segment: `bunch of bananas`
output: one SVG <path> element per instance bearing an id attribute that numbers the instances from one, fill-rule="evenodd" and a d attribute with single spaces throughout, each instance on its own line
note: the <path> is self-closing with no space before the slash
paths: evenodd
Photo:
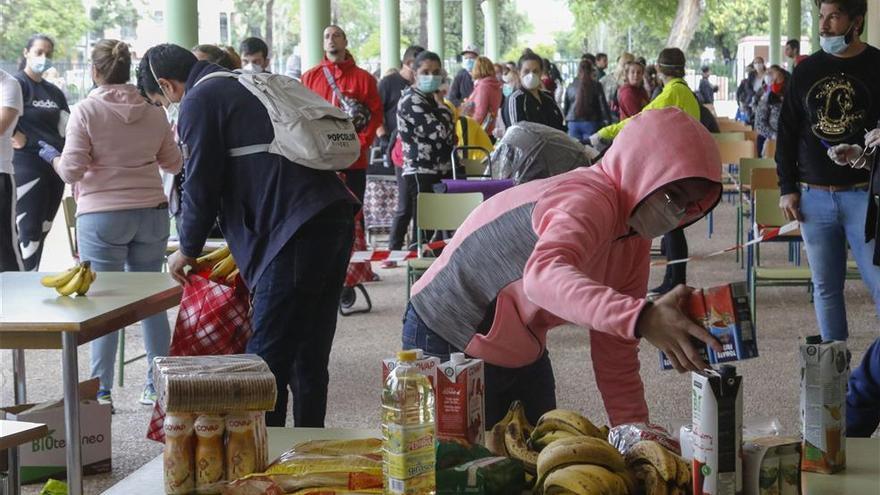
<path id="1" fill-rule="evenodd" d="M 63 296 L 70 296 L 74 293 L 80 296 L 84 296 L 87 292 L 92 284 L 97 278 L 97 274 L 91 270 L 89 261 L 84 261 L 60 274 L 44 276 L 41 280 L 42 286 L 55 288 L 58 293 Z"/>
<path id="2" fill-rule="evenodd" d="M 556 440 L 577 436 L 584 436 L 607 439 L 608 435 L 608 428 L 603 426 L 602 428 L 596 427 L 592 422 L 575 411 L 560 409 L 555 409 L 543 414 L 531 435 L 529 442 L 534 450 L 540 451 Z"/>
<path id="3" fill-rule="evenodd" d="M 683 459 L 656 442 L 648 440 L 643 440 L 634 445 L 627 453 L 625 457 L 626 463 L 632 472 L 645 495 L 682 495 L 690 493 L 691 477 L 690 465 Z"/>
<path id="4" fill-rule="evenodd" d="M 524 407 L 520 401 L 514 401 L 503 419 L 494 425 L 487 438 L 487 448 L 496 455 L 518 459 L 523 462 L 526 473 L 535 476 L 537 469 L 536 465 L 538 453 L 529 447 L 528 440 L 533 430 L 533 426 L 529 422 L 525 415 Z"/>
<path id="5" fill-rule="evenodd" d="M 228 247 L 224 246 L 197 259 L 198 266 L 212 265 L 212 270 L 209 277 L 211 281 L 219 282 L 223 282 L 231 285 L 239 273 L 239 271 Z"/>
<path id="6" fill-rule="evenodd" d="M 626 495 L 635 494 L 635 482 L 627 468 L 624 458 L 615 447 L 602 438 L 581 435 L 568 437 L 553 441 L 540 452 L 537 463 L 537 482 L 534 493 L 541 494 L 608 495 Z"/>

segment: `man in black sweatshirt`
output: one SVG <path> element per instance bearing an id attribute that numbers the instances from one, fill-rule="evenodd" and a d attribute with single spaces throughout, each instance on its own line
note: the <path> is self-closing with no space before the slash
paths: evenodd
<path id="1" fill-rule="evenodd" d="M 865 222 L 868 203 L 869 171 L 835 165 L 827 151 L 840 144 L 863 144 L 866 131 L 874 128 L 880 116 L 880 50 L 862 42 L 859 37 L 865 26 L 866 0 L 817 0 L 820 5 L 821 50 L 796 66 L 784 99 L 776 158 L 781 193 L 780 206 L 787 219 L 799 221 L 810 264 L 815 292 L 815 310 L 823 340 L 846 340 L 848 332 L 843 290 L 846 270 L 847 243 L 876 304 L 880 301 L 880 269 L 872 263 L 874 242 L 866 243 Z"/>

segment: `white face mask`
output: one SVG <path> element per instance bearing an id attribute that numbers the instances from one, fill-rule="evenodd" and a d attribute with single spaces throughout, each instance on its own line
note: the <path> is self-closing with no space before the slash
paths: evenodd
<path id="1" fill-rule="evenodd" d="M 164 108 L 165 110 L 168 121 L 173 125 L 177 123 L 179 118 L 179 102 L 173 102 L 158 81 L 158 79 L 150 61 L 149 61 L 148 65 L 155 81 L 156 81 L 163 96 L 168 102 L 168 106 Z"/>
<path id="2" fill-rule="evenodd" d="M 44 55 L 35 57 L 28 59 L 28 67 L 36 74 L 43 74 L 47 70 L 52 67 L 52 61 Z"/>
<path id="3" fill-rule="evenodd" d="M 264 69 L 260 66 L 253 63 L 250 63 L 245 65 L 242 69 L 243 72 L 248 73 L 262 73 Z"/>
<path id="4" fill-rule="evenodd" d="M 533 90 L 537 88 L 540 84 L 540 78 L 534 73 L 529 73 L 522 77 L 521 83 L 524 88 L 528 90 Z"/>
<path id="5" fill-rule="evenodd" d="M 646 239 L 652 239 L 663 235 L 673 230 L 679 226 L 686 215 L 686 210 L 672 202 L 667 193 L 658 192 L 651 195 L 640 204 L 628 221 L 628 225 L 642 237 Z"/>

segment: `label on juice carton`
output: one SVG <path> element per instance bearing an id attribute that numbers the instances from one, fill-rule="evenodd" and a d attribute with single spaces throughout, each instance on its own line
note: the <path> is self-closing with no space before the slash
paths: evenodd
<path id="1" fill-rule="evenodd" d="M 846 394 L 849 366 L 845 342 L 840 341 L 820 343 L 818 337 L 810 337 L 807 344 L 800 345 L 801 377 L 801 392 L 800 403 L 801 407 L 803 443 L 802 456 L 802 470 L 829 474 L 845 469 Z"/>
<path id="2" fill-rule="evenodd" d="M 758 353 L 754 326 L 751 321 L 750 307 L 747 288 L 744 282 L 739 282 L 711 288 L 694 290 L 688 299 L 686 309 L 688 315 L 718 339 L 723 348 L 721 352 L 716 352 L 697 339 L 692 339 L 700 354 L 708 364 L 716 364 L 757 357 Z M 673 367 L 667 356 L 661 352 L 661 368 L 672 369 Z"/>
<path id="3" fill-rule="evenodd" d="M 420 357 L 412 364 L 419 372 L 427 377 L 433 389 L 436 391 L 437 377 L 437 372 L 440 365 L 440 359 L 436 357 L 426 356 Z M 397 366 L 398 362 L 396 358 L 388 358 L 383 360 L 382 365 L 382 383 L 384 384 L 390 374 Z M 422 350 L 416 350 L 421 354 Z"/>
<path id="4" fill-rule="evenodd" d="M 466 359 L 462 353 L 453 353 L 449 361 L 441 364 L 436 389 L 437 437 L 462 439 L 474 444 L 484 443 L 485 427 L 484 423 L 485 413 L 484 365 L 481 359 Z"/>
<path id="5" fill-rule="evenodd" d="M 724 365 L 720 371 L 710 370 L 692 374 L 692 410 L 694 449 L 693 470 L 693 495 L 736 495 L 742 493 L 742 378 L 736 374 L 736 369 L 732 366 Z"/>

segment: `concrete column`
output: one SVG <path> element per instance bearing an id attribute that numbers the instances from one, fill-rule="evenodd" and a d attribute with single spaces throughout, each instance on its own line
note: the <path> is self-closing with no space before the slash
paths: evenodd
<path id="1" fill-rule="evenodd" d="M 866 26 L 869 27 L 868 32 L 868 43 L 875 47 L 880 47 L 880 0 L 868 0 L 868 7 L 866 21 Z"/>
<path id="2" fill-rule="evenodd" d="M 427 0 L 428 16 L 427 15 L 428 26 L 428 50 L 437 53 L 443 61 L 445 58 L 444 19 L 444 0 Z"/>
<path id="3" fill-rule="evenodd" d="M 323 59 L 323 30 L 330 24 L 331 4 L 330 0 L 301 0 L 301 66 L 303 72 L 319 64 Z"/>
<path id="4" fill-rule="evenodd" d="M 190 49 L 198 44 L 198 4 L 197 0 L 165 0 L 165 7 L 164 18 L 167 42 L 179 45 L 185 48 Z"/>
<path id="5" fill-rule="evenodd" d="M 381 16 L 380 30 L 381 46 L 381 68 L 383 73 L 391 68 L 400 68 L 400 0 L 381 0 L 380 6 Z"/>
<path id="6" fill-rule="evenodd" d="M 484 0 L 481 6 L 484 14 L 484 21 L 485 43 L 484 51 L 487 57 L 494 62 L 498 62 L 501 54 L 499 47 L 500 38 L 499 19 L 499 9 L 498 0 Z"/>
<path id="7" fill-rule="evenodd" d="M 769 0 L 770 9 L 769 18 L 770 25 L 769 48 L 770 59 L 768 65 L 777 64 L 781 64 L 781 0 Z"/>
<path id="8" fill-rule="evenodd" d="M 802 22 L 801 0 L 787 0 L 787 29 L 786 34 L 788 39 L 793 39 L 800 40 L 802 32 L 801 30 Z"/>
<path id="9" fill-rule="evenodd" d="M 811 0 L 811 31 L 810 35 L 811 45 L 811 53 L 820 50 L 819 37 L 820 28 L 819 21 L 819 9 L 815 2 Z"/>
<path id="10" fill-rule="evenodd" d="M 476 8 L 476 0 L 462 0 L 462 48 L 468 46 L 477 44 L 476 33 L 477 33 L 476 24 L 476 17 L 477 13 Z"/>

